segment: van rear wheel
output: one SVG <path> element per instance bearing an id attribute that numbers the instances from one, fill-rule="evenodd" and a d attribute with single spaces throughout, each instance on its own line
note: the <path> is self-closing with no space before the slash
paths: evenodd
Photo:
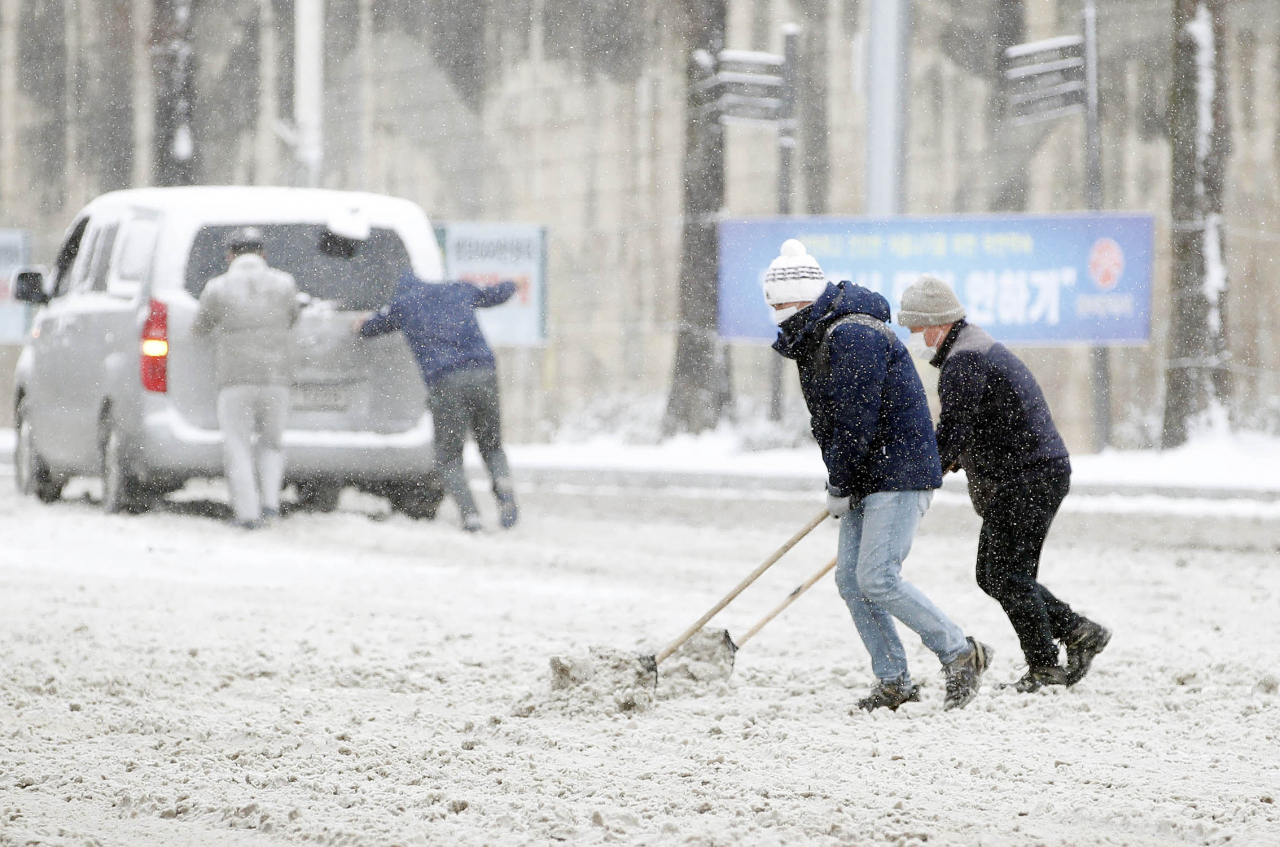
<path id="1" fill-rule="evenodd" d="M 15 481 L 18 492 L 25 496 L 34 496 L 42 502 L 50 503 L 59 499 L 67 480 L 53 475 L 36 450 L 34 442 L 34 431 L 28 416 L 25 402 L 19 404 L 15 414 L 15 424 L 16 434 L 14 459 Z"/>
<path id="2" fill-rule="evenodd" d="M 335 480 L 307 480 L 296 483 L 296 497 L 297 505 L 300 509 L 310 512 L 329 513 L 337 509 L 343 485 Z"/>
<path id="3" fill-rule="evenodd" d="M 401 480 L 390 483 L 387 488 L 387 496 L 393 510 L 414 519 L 434 520 L 445 493 L 441 481 L 436 473 L 432 472 L 422 479 L 416 480 Z"/>
<path id="4" fill-rule="evenodd" d="M 118 426 L 108 416 L 103 420 L 100 438 L 100 449 L 103 491 L 101 503 L 104 511 L 109 514 L 125 512 L 140 512 L 148 509 L 152 498 L 146 488 L 139 481 L 128 457 L 124 437 Z"/>

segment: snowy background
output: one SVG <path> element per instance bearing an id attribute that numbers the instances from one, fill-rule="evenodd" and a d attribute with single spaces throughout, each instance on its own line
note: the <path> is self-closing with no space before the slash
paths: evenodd
<path id="1" fill-rule="evenodd" d="M 686 844 L 1267 844 L 1280 842 L 1280 692 L 1280 449 L 1270 440 L 1201 441 L 1173 454 L 1111 454 L 1076 459 L 1078 484 L 1052 531 L 1040 575 L 1055 592 L 1117 633 L 1089 676 L 1075 688 L 1022 695 L 995 686 L 1021 674 L 1018 644 L 999 607 L 973 584 L 978 523 L 960 488 L 942 491 L 924 522 L 907 573 L 965 627 L 997 649 L 989 684 L 967 710 L 943 713 L 939 667 L 913 636 L 906 639 L 924 700 L 893 713 L 861 714 L 853 705 L 871 680 L 866 655 L 828 577 L 740 652 L 728 683 L 659 686 L 657 706 L 639 715 L 613 714 L 609 704 L 551 698 L 548 659 L 596 646 L 651 652 L 673 638 L 821 507 L 813 448 L 746 453 L 728 433 L 648 447 L 605 442 L 513 447 L 525 517 L 517 531 L 464 535 L 449 507 L 435 523 L 392 516 L 383 501 L 347 492 L 335 515 L 293 515 L 273 530 L 245 535 L 207 516 L 225 497 L 220 483 L 193 484 L 158 512 L 109 518 L 95 506 L 96 482 L 72 482 L 64 501 L 48 507 L 13 495 L 10 466 L 0 465 L 0 837 L 0 845 L 655 843 Z M 834 553 L 835 525 L 826 522 L 714 621 L 739 635 Z"/>

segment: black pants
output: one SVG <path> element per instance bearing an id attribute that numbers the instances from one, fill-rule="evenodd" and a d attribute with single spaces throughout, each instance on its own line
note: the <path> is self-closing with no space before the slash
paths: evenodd
<path id="1" fill-rule="evenodd" d="M 1040 555 L 1052 521 L 1069 489 L 1069 476 L 1063 475 L 1000 486 L 991 496 L 983 511 L 984 517 L 979 541 L 976 576 L 980 588 L 1000 603 L 1015 630 L 1025 657 L 1030 667 L 1058 665 L 1058 647 L 1054 639 L 1064 639 L 1083 619 L 1037 581 Z"/>
<path id="2" fill-rule="evenodd" d="M 510 475 L 507 460 L 501 444 L 501 423 L 496 372 L 492 367 L 479 366 L 455 370 L 438 379 L 429 386 L 429 406 L 433 417 L 435 460 L 446 491 L 455 501 L 463 517 L 476 514 L 477 510 L 463 467 L 463 452 L 468 432 L 474 433 L 479 450 L 493 480 L 507 480 Z"/>

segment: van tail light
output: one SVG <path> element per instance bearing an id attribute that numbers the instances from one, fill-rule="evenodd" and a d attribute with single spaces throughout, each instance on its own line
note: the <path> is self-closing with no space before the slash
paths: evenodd
<path id="1" fill-rule="evenodd" d="M 149 303 L 149 310 L 142 329 L 140 366 L 141 380 L 144 389 L 151 392 L 163 393 L 167 392 L 167 358 L 169 353 L 167 307 L 164 303 L 153 299 Z"/>

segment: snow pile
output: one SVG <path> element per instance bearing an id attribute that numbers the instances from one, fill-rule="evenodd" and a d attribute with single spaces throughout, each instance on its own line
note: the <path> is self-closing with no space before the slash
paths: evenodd
<path id="1" fill-rule="evenodd" d="M 729 681 L 733 670 L 736 648 L 726 630 L 706 627 L 694 635 L 664 662 L 659 669 L 658 696 L 664 700 L 710 694 L 726 695 L 731 692 Z"/>
<path id="2" fill-rule="evenodd" d="M 735 648 L 727 630 L 706 628 L 696 633 L 663 663 L 656 680 L 648 657 L 595 645 L 585 651 L 551 658 L 549 693 L 544 701 L 532 696 L 525 697 L 513 710 L 514 716 L 525 717 L 551 712 L 567 716 L 638 714 L 650 710 L 658 701 L 709 695 L 724 695 L 732 692 L 729 683 L 733 668 Z"/>
<path id="3" fill-rule="evenodd" d="M 1117 485 L 1178 488 L 1183 487 L 1212 490 L 1280 491 L 1280 438 L 1254 433 L 1206 433 L 1175 449 L 1125 451 L 1109 449 L 1099 454 L 1072 457 L 1073 485 Z"/>
<path id="4" fill-rule="evenodd" d="M 699 436 L 681 435 L 657 444 L 637 444 L 618 437 L 600 436 L 589 440 L 546 444 L 512 445 L 508 453 L 517 472 L 548 470 L 670 474 L 812 480 L 816 489 L 827 476 L 819 451 L 812 445 L 782 449 L 751 449 L 742 433 L 727 425 Z M 1280 438 L 1255 433 L 1205 434 L 1178 448 L 1169 450 L 1107 450 L 1097 454 L 1072 455 L 1074 487 L 1191 489 L 1201 491 L 1235 491 L 1280 492 Z M 469 445 L 468 462 L 480 467 L 480 455 Z"/>
<path id="5" fill-rule="evenodd" d="M 563 714 L 574 715 L 636 713 L 647 711 L 654 703 L 654 676 L 639 655 L 600 646 L 592 646 L 585 655 L 555 656 L 550 659 L 550 694 L 544 705 Z M 536 706 L 527 698 L 516 710 L 517 716 L 528 716 L 538 710 Z"/>

